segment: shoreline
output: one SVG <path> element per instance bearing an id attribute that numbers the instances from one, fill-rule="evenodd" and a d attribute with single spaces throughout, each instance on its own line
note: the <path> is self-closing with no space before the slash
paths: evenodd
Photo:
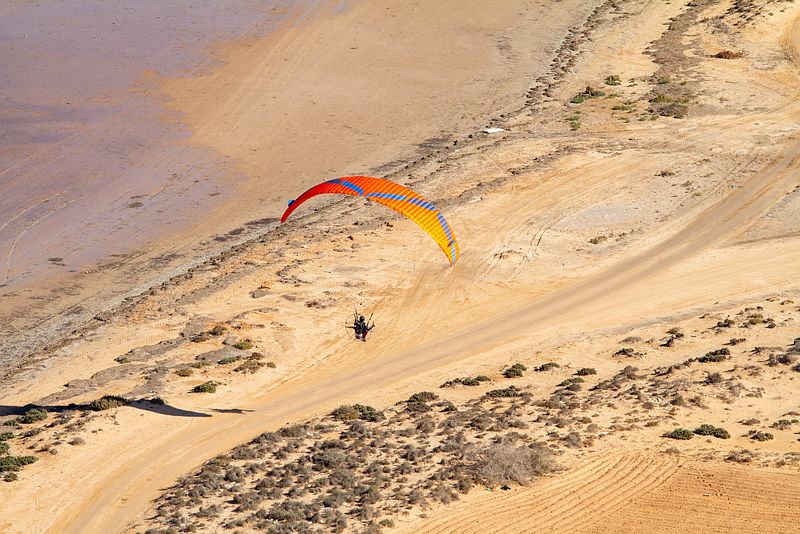
<path id="1" fill-rule="evenodd" d="M 175 258 L 175 252 L 154 242 L 156 249 L 163 251 L 154 258 L 152 253 L 132 262 L 121 260 L 102 263 L 80 277 L 59 277 L 43 287 L 55 289 L 66 284 L 67 290 L 62 295 L 68 305 L 59 309 L 60 325 L 44 318 L 38 325 L 21 327 L 25 333 L 6 336 L 16 353 L 5 356 L 7 369 L 13 366 L 18 370 L 10 372 L 17 374 L 26 367 L 39 365 L 41 354 L 57 350 L 107 322 L 111 316 L 123 312 L 133 303 L 159 287 L 170 286 L 204 264 L 217 258 L 228 258 L 233 251 L 243 251 L 243 247 L 258 241 L 274 230 L 272 219 L 263 212 L 253 212 L 251 221 L 237 221 L 229 216 L 219 214 L 230 211 L 230 206 L 238 204 L 236 198 L 252 195 L 252 185 L 231 194 L 231 199 L 221 204 L 215 210 L 218 214 L 202 224 L 195 224 L 185 231 L 182 235 L 194 235 L 199 228 L 212 226 L 221 220 L 234 227 L 216 233 L 217 246 L 212 238 L 187 262 L 187 257 Z M 413 175 L 414 169 L 457 148 L 465 148 L 471 140 L 482 135 L 479 130 L 486 126 L 495 126 L 530 108 L 536 93 L 544 95 L 548 90 L 545 79 L 562 77 L 567 63 L 565 58 L 556 60 L 556 64 L 537 77 L 533 87 L 509 101 L 508 108 L 481 112 L 491 118 L 456 136 L 449 135 L 426 141 L 422 140 L 381 161 L 377 160 L 366 172 L 393 178 Z M 118 285 L 116 273 L 127 269 L 140 272 L 156 270 L 160 274 L 152 281 L 152 275 L 139 276 L 140 281 L 127 289 L 110 293 L 103 290 L 111 284 Z M 568 41 L 587 26 L 593 26 L 598 16 L 611 7 L 606 1 L 592 11 L 585 22 L 571 28 L 562 41 Z M 71 303 L 69 293 L 80 287 L 90 288 L 86 297 Z M 553 57 L 563 56 L 576 46 L 562 43 L 561 49 L 555 51 Z M 15 299 L 7 296 L 3 305 L 7 309 L 18 304 Z M 267 44 L 281 37 L 280 31 L 261 40 Z M 108 307 L 110 295 L 118 304 Z M 291 190 L 301 189 L 305 186 L 297 183 Z M 282 199 L 272 204 L 280 207 L 284 203 Z M 239 48 L 239 41 L 227 47 Z M 212 237 L 215 232 L 201 231 Z M 6 380 L 9 375 L 8 371 L 0 380 Z M 288 198 L 292 195 L 287 191 L 284 195 Z M 178 252 L 178 256 L 185 256 L 185 252 Z M 223 66 L 235 60 L 227 60 Z"/>

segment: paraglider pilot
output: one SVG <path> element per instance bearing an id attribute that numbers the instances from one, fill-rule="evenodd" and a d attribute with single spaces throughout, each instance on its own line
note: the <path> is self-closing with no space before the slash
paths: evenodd
<path id="1" fill-rule="evenodd" d="M 359 315 L 354 324 L 352 328 L 354 329 L 356 339 L 365 342 L 367 334 L 374 328 L 374 324 L 368 325 L 363 315 Z"/>

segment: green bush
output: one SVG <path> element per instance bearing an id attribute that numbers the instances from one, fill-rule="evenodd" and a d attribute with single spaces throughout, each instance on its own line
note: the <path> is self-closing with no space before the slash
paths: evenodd
<path id="1" fill-rule="evenodd" d="M 233 345 L 234 348 L 241 350 L 247 350 L 252 349 L 254 345 L 253 344 L 251 340 L 247 339 L 240 341 Z"/>
<path id="2" fill-rule="evenodd" d="M 215 325 L 209 332 L 210 335 L 215 336 L 219 336 L 225 333 L 226 331 L 227 330 L 225 326 L 221 325 Z"/>
<path id="3" fill-rule="evenodd" d="M 236 372 L 248 373 L 253 374 L 266 365 L 264 362 L 249 359 L 246 360 L 234 369 L 235 373 Z"/>
<path id="4" fill-rule="evenodd" d="M 560 364 L 553 362 L 547 362 L 536 368 L 535 371 L 539 372 L 543 372 L 547 371 L 551 369 L 560 368 Z"/>
<path id="5" fill-rule="evenodd" d="M 0 433 L 0 441 L 5 441 L 9 440 L 13 438 L 13 433 L 11 432 L 4 432 Z"/>
<path id="6" fill-rule="evenodd" d="M 6 456 L 4 457 L 0 457 L 0 473 L 5 472 L 12 472 L 19 471 L 23 466 L 31 464 L 37 461 L 39 459 L 34 456 Z"/>
<path id="7" fill-rule="evenodd" d="M 10 448 L 9 444 L 5 441 L 0 441 L 0 456 L 7 454 L 9 452 Z"/>
<path id="8" fill-rule="evenodd" d="M 663 437 L 680 440 L 688 440 L 692 438 L 694 434 L 691 430 L 686 429 L 682 428 L 677 429 L 673 430 L 664 434 Z"/>
<path id="9" fill-rule="evenodd" d="M 414 394 L 410 396 L 406 402 L 410 403 L 417 402 L 425 402 L 432 401 L 438 399 L 438 395 L 434 393 L 426 391 L 422 391 Z"/>
<path id="10" fill-rule="evenodd" d="M 196 393 L 212 393 L 216 392 L 218 384 L 213 381 L 209 381 L 202 384 L 196 386 L 190 391 Z"/>
<path id="11" fill-rule="evenodd" d="M 569 386 L 573 384 L 577 384 L 585 382 L 584 381 L 584 379 L 580 377 L 572 377 L 565 380 L 558 384 L 559 387 L 564 387 Z"/>
<path id="12" fill-rule="evenodd" d="M 375 422 L 380 420 L 384 417 L 383 413 L 370 406 L 359 404 L 352 405 L 344 405 L 340 406 L 331 412 L 331 416 L 335 419 L 342 421 L 346 421 L 361 420 L 369 422 Z"/>
<path id="13" fill-rule="evenodd" d="M 456 385 L 473 386 L 478 386 L 484 382 L 490 381 L 489 377 L 484 375 L 480 375 L 473 377 L 464 377 L 458 378 L 444 382 L 440 387 L 442 388 L 455 387 Z"/>
<path id="14" fill-rule="evenodd" d="M 698 435 L 707 436 L 712 436 L 721 439 L 729 439 L 730 435 L 728 431 L 720 427 L 716 427 L 712 425 L 708 424 L 702 424 L 694 430 L 693 433 Z"/>
<path id="15" fill-rule="evenodd" d="M 522 363 L 516 363 L 503 371 L 503 376 L 506 378 L 511 378 L 522 377 L 524 372 L 528 369 Z"/>
<path id="16" fill-rule="evenodd" d="M 30 424 L 42 421 L 47 419 L 48 415 L 47 411 L 43 409 L 38 408 L 34 408 L 29 410 L 22 416 L 16 419 L 15 422 L 21 424 Z"/>
<path id="17" fill-rule="evenodd" d="M 493 398 L 514 397 L 522 396 L 522 392 L 514 386 L 510 386 L 506 388 L 492 390 L 487 392 L 485 396 Z"/>
<path id="18" fill-rule="evenodd" d="M 180 368 L 174 371 L 177 376 L 184 377 L 188 377 L 192 375 L 194 371 L 190 368 Z"/>
<path id="19" fill-rule="evenodd" d="M 774 437 L 772 433 L 751 430 L 748 434 L 751 440 L 760 441 L 768 441 L 773 439 Z"/>
<path id="20" fill-rule="evenodd" d="M 94 411 L 101 411 L 125 405 L 129 402 L 122 397 L 117 396 L 107 395 L 93 401 L 89 404 L 89 408 Z"/>
<path id="21" fill-rule="evenodd" d="M 734 322 L 731 318 L 727 318 L 723 321 L 719 321 L 716 325 L 717 328 L 728 328 L 734 326 Z"/>
<path id="22" fill-rule="evenodd" d="M 666 331 L 666 333 L 671 335 L 675 337 L 676 338 L 683 338 L 684 334 L 681 328 L 677 327 L 673 327 Z"/>
<path id="23" fill-rule="evenodd" d="M 621 84 L 621 79 L 619 75 L 614 74 L 607 77 L 606 76 L 605 83 L 606 85 L 615 86 L 617 86 Z"/>
<path id="24" fill-rule="evenodd" d="M 225 365 L 233 363 L 241 359 L 237 356 L 229 356 L 219 360 L 217 363 L 221 365 Z"/>
<path id="25" fill-rule="evenodd" d="M 725 361 L 730 354 L 730 350 L 727 348 L 721 348 L 707 353 L 703 356 L 696 360 L 701 363 L 708 363 Z"/>
<path id="26" fill-rule="evenodd" d="M 597 371 L 593 368 L 581 368 L 574 374 L 578 376 L 582 376 L 595 375 Z"/>

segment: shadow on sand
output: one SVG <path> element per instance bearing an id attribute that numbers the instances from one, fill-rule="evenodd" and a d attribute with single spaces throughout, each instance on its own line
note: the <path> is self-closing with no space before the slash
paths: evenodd
<path id="1" fill-rule="evenodd" d="M 128 401 L 125 406 L 132 408 L 151 412 L 163 415 L 179 417 L 212 417 L 212 414 L 181 409 L 167 404 L 162 399 L 141 399 L 137 400 Z M 49 413 L 59 413 L 72 410 L 87 411 L 94 411 L 90 404 L 48 405 L 29 404 L 21 406 L 0 405 L 0 417 L 13 415 L 17 416 L 25 414 L 28 410 L 36 408 L 45 410 Z"/>

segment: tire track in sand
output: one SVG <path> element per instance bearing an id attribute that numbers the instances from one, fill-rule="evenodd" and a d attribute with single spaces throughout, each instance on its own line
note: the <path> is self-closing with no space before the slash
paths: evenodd
<path id="1" fill-rule="evenodd" d="M 795 471 L 734 466 L 726 464 L 692 462 L 688 464 L 666 483 L 651 492 L 635 496 L 626 506 L 606 515 L 602 524 L 595 524 L 581 531 L 595 533 L 606 532 L 612 524 L 614 532 L 644 532 L 657 533 L 690 532 L 721 533 L 734 532 L 759 532 L 782 533 L 796 532 L 800 517 L 797 500 L 800 495 L 800 475 Z"/>
<path id="2" fill-rule="evenodd" d="M 636 495 L 644 495 L 669 481 L 679 469 L 676 459 L 640 454 L 627 454 L 601 457 L 571 471 L 512 493 L 484 494 L 468 503 L 443 514 L 438 514 L 436 519 L 426 523 L 410 525 L 407 532 L 424 532 L 432 534 L 503 532 L 564 532 L 582 530 L 622 507 Z"/>

